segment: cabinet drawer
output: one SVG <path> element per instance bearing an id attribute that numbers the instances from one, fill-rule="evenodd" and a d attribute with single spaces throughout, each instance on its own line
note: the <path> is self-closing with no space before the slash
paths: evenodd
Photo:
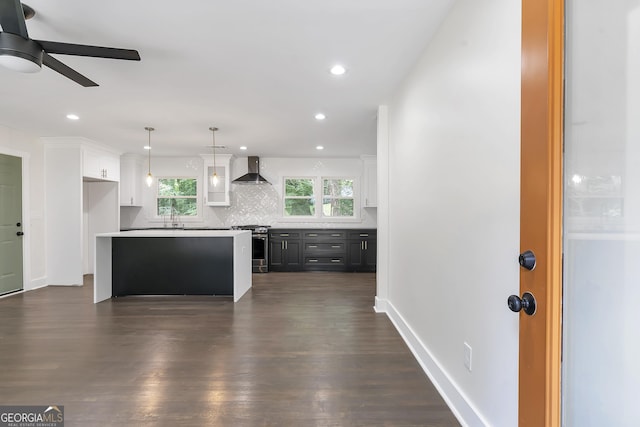
<path id="1" fill-rule="evenodd" d="M 300 237 L 300 232 L 296 231 L 287 231 L 283 230 L 281 231 L 271 231 L 269 232 L 269 236 L 270 238 L 281 239 L 289 239 L 287 238 L 299 239 Z"/>
<path id="2" fill-rule="evenodd" d="M 349 231 L 348 236 L 349 239 L 364 239 L 373 238 L 375 239 L 377 235 L 377 230 L 357 230 L 355 231 Z"/>
<path id="3" fill-rule="evenodd" d="M 329 252 L 339 254 L 345 253 L 345 242 L 316 242 L 306 241 L 304 247 L 305 253 L 308 254 L 316 253 L 321 254 Z"/>
<path id="4" fill-rule="evenodd" d="M 315 265 L 322 266 L 327 266 L 331 265 L 338 266 L 345 266 L 345 256 L 320 256 L 316 257 L 312 256 L 305 256 L 304 261 L 305 259 L 305 266 L 311 266 Z"/>
<path id="5" fill-rule="evenodd" d="M 317 231 L 312 230 L 303 232 L 303 238 L 306 240 L 338 240 L 345 239 L 346 235 L 345 231 L 340 230 L 332 231 Z"/>

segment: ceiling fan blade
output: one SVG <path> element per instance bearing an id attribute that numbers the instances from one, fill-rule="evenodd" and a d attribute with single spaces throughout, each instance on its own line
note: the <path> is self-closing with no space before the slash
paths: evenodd
<path id="1" fill-rule="evenodd" d="M 0 0 L 0 26 L 2 27 L 2 31 L 18 35 L 24 38 L 28 38 L 28 34 L 25 21 L 23 9 L 20 0 Z"/>
<path id="2" fill-rule="evenodd" d="M 94 87 L 98 86 L 98 84 L 90 80 L 76 71 L 44 52 L 43 53 L 43 64 L 55 71 L 74 81 L 79 84 L 85 87 Z"/>
<path id="3" fill-rule="evenodd" d="M 116 59 L 140 61 L 140 56 L 136 50 L 105 47 L 94 46 L 75 44 L 57 42 L 36 40 L 48 54 L 60 54 L 81 56 Z"/>

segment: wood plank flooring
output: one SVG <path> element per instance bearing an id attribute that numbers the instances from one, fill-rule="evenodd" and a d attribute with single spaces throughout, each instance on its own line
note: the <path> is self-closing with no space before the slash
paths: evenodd
<path id="1" fill-rule="evenodd" d="M 230 298 L 200 297 L 125 297 L 92 304 L 92 276 L 87 276 L 84 287 L 49 287 L 0 299 L 0 404 L 65 405 L 66 426 L 437 426 L 460 426 L 417 363 L 386 315 L 374 313 L 375 275 L 366 273 L 254 273 L 254 288 L 235 305 Z"/>

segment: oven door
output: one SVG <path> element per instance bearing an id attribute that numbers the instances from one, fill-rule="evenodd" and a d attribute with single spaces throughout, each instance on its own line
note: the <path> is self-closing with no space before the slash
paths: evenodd
<path id="1" fill-rule="evenodd" d="M 268 234 L 252 234 L 252 271 L 256 273 L 264 273 L 268 272 Z"/>

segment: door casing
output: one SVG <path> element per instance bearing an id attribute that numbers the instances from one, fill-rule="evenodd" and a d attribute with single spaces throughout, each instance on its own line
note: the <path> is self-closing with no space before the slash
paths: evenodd
<path id="1" fill-rule="evenodd" d="M 18 192 L 8 191 L 3 191 L 2 209 L 7 216 L 3 215 L 1 227 L 2 231 L 2 266 L 1 270 L 2 276 L 2 287 L 0 291 L 0 295 L 22 290 L 24 286 L 24 245 L 23 238 L 17 232 L 23 232 L 22 209 L 23 190 L 22 175 L 23 163 L 21 157 L 0 153 L 0 161 L 4 166 L 1 171 L 3 188 L 8 189 L 14 188 Z"/>

